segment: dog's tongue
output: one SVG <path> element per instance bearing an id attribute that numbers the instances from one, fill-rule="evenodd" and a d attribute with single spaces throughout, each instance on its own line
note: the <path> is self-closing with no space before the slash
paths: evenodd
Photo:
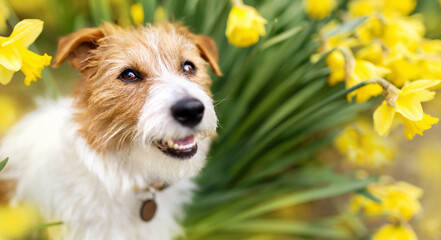
<path id="1" fill-rule="evenodd" d="M 191 135 L 190 136 L 184 139 L 174 140 L 173 139 L 173 143 L 177 144 L 183 146 L 181 145 L 186 145 L 190 144 L 194 141 L 194 137 L 195 136 Z"/>

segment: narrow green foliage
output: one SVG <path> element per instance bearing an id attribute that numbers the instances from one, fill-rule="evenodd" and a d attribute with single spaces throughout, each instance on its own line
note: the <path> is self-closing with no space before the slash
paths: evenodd
<path id="1" fill-rule="evenodd" d="M 361 189 L 355 192 L 358 194 L 362 195 L 367 198 L 375 202 L 380 203 L 381 203 L 381 200 L 376 197 L 365 188 Z"/>
<path id="2" fill-rule="evenodd" d="M 354 29 L 368 19 L 368 17 L 363 17 L 350 21 L 341 24 L 341 25 L 325 35 L 324 37 L 328 38 L 343 32 L 349 32 Z"/>
<path id="3" fill-rule="evenodd" d="M 112 22 L 112 14 L 110 4 L 108 0 L 89 0 L 89 4 L 91 12 L 91 15 L 93 18 L 95 25 L 101 25 L 102 21 L 107 21 Z"/>
<path id="4" fill-rule="evenodd" d="M 55 223 L 50 223 L 42 224 L 30 227 L 30 228 L 25 231 L 35 231 L 44 229 L 50 227 L 61 225 L 64 223 L 62 222 L 53 222 Z"/>
<path id="5" fill-rule="evenodd" d="M 4 159 L 4 160 L 0 162 L 0 171 L 4 170 L 3 169 L 6 165 L 9 159 L 10 158 L 8 158 Z"/>

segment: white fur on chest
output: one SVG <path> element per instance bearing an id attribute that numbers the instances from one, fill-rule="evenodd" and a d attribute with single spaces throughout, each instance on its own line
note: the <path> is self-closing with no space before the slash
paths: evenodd
<path id="1" fill-rule="evenodd" d="M 158 151 L 152 151 L 135 146 L 122 153 L 100 155 L 88 147 L 84 139 L 78 136 L 75 124 L 70 120 L 73 112 L 71 99 L 63 99 L 56 102 L 46 102 L 36 111 L 24 117 L 5 137 L 0 148 L 0 158 L 10 156 L 10 161 L 0 177 L 8 179 L 16 179 L 18 184 L 13 201 L 28 201 L 37 205 L 46 222 L 63 221 L 61 239 L 158 239 L 162 240 L 171 239 L 183 232 L 176 219 L 182 218 L 182 205 L 191 200 L 191 193 L 195 186 L 188 177 L 181 180 L 170 175 L 171 187 L 156 194 L 158 210 L 153 220 L 147 223 L 142 221 L 139 215 L 142 200 L 138 198 L 133 188 L 135 184 L 142 187 L 161 177 L 148 172 L 149 165 L 153 162 L 152 158 L 158 157 Z M 150 161 L 143 161 L 144 157 Z"/>

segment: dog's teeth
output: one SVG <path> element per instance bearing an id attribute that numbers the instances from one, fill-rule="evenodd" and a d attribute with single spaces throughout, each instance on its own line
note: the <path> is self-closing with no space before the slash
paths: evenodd
<path id="1" fill-rule="evenodd" d="M 168 147 L 173 148 L 174 146 L 173 140 L 168 140 L 167 143 Z"/>

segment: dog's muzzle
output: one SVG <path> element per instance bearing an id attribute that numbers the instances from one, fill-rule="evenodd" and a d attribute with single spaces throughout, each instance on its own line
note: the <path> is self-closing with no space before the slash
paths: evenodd
<path id="1" fill-rule="evenodd" d="M 189 128 L 193 128 L 197 126 L 202 120 L 204 113 L 205 108 L 202 102 L 197 99 L 193 98 L 187 98 L 177 101 L 171 108 L 171 112 L 174 119 L 180 124 L 185 127 Z M 160 150 L 167 155 L 177 158 L 182 159 L 187 159 L 192 157 L 197 153 L 198 147 L 193 134 L 182 139 L 173 139 L 157 141 L 155 144 L 158 148 Z"/>

